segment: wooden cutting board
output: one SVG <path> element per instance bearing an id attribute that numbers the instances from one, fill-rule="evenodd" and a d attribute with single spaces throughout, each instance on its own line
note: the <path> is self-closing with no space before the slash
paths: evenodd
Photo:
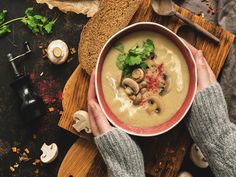
<path id="1" fill-rule="evenodd" d="M 102 177 L 106 174 L 106 169 L 94 145 L 93 146 L 92 136 L 84 133 L 77 134 L 72 127 L 73 121 L 72 116 L 76 110 L 86 109 L 86 102 L 89 80 L 89 76 L 78 66 L 66 84 L 63 93 L 63 99 L 62 103 L 64 111 L 59 122 L 59 126 L 81 137 L 76 141 L 68 152 L 59 170 L 58 175 L 60 177 L 65 177 L 71 175 L 75 177 L 93 176 Z M 144 153 L 146 172 L 154 176 L 166 176 L 171 177 L 177 174 L 187 150 L 191 143 L 191 139 L 182 121 L 181 123 L 170 131 L 157 137 L 145 138 L 134 137 L 140 145 Z M 220 42 L 218 45 L 213 42 L 203 35 L 198 33 L 194 32 L 194 40 L 191 40 L 193 45 L 197 48 L 202 50 L 208 62 L 217 77 L 218 76 L 234 39 L 233 35 L 225 31 L 219 27 L 213 25 L 201 17 L 192 14 L 185 9 L 176 6 L 177 11 L 194 22 L 198 24 L 219 38 Z M 160 17 L 153 12 L 150 6 L 151 0 L 144 0 L 142 4 L 132 20 L 132 23 L 143 21 L 151 21 L 159 23 L 167 27 L 176 33 L 184 26 L 183 22 L 175 17 Z M 187 32 L 182 32 L 182 36 L 188 40 L 190 39 Z"/>

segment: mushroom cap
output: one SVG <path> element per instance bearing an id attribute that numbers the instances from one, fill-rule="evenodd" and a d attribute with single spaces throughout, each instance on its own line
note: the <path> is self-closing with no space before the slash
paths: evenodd
<path id="1" fill-rule="evenodd" d="M 60 64 L 64 63 L 67 59 L 69 54 L 69 50 L 67 45 L 64 41 L 60 40 L 55 40 L 53 41 L 48 45 L 47 52 L 48 59 L 53 63 L 56 64 Z"/>
<path id="2" fill-rule="evenodd" d="M 138 83 L 134 80 L 130 78 L 125 78 L 124 80 L 123 78 L 122 85 L 124 88 L 129 87 L 134 91 L 134 94 L 138 94 L 138 93 L 140 89 Z"/>
<path id="3" fill-rule="evenodd" d="M 190 154 L 190 158 L 194 164 L 198 167 L 203 168 L 207 168 L 209 164 L 208 163 L 205 158 L 200 149 L 196 144 L 193 144 L 191 147 Z"/>
<path id="4" fill-rule="evenodd" d="M 83 131 L 81 130 L 85 130 L 86 133 L 91 133 L 91 130 L 89 122 L 89 117 L 87 112 L 83 110 L 78 110 L 80 111 L 75 112 L 73 116 L 74 121 L 75 119 L 75 124 L 72 125 L 74 129 L 78 132 Z"/>
<path id="5" fill-rule="evenodd" d="M 189 172 L 185 171 L 181 172 L 180 172 L 177 177 L 193 177 Z"/>
<path id="6" fill-rule="evenodd" d="M 40 156 L 40 160 L 44 163 L 49 163 L 55 160 L 58 154 L 58 148 L 56 144 L 54 143 L 53 143 L 50 145 L 48 145 L 44 143 L 41 148 L 41 151 L 44 153 Z"/>
<path id="7" fill-rule="evenodd" d="M 171 80 L 167 74 L 164 74 L 162 81 L 159 85 L 160 87 L 161 85 L 162 90 L 160 90 L 159 95 L 162 96 L 163 96 L 169 93 L 171 89 Z"/>
<path id="8" fill-rule="evenodd" d="M 147 99 L 148 104 L 147 111 L 149 114 L 154 113 L 158 113 L 158 114 L 162 112 L 163 108 L 163 106 L 161 102 L 159 97 L 155 96 L 149 96 L 151 97 Z"/>
<path id="9" fill-rule="evenodd" d="M 140 68 L 136 68 L 138 69 L 134 69 L 132 72 L 132 75 L 131 75 L 133 79 L 137 82 L 141 82 L 144 78 L 145 75 L 143 70 Z"/>

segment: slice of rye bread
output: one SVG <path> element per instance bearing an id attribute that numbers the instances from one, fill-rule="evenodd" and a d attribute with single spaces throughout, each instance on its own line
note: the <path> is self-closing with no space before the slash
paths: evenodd
<path id="1" fill-rule="evenodd" d="M 80 40 L 78 52 L 79 56 L 79 61 L 83 69 L 85 69 L 88 74 L 91 74 L 92 70 L 95 68 L 98 57 L 103 46 L 110 37 L 117 32 L 128 25 L 132 18 L 135 13 L 139 7 L 142 0 L 106 0 L 101 2 L 100 10 L 91 18 L 83 29 Z"/>

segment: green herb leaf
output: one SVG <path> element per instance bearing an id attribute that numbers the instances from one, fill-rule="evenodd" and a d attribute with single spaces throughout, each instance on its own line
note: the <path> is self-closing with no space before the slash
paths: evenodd
<path id="1" fill-rule="evenodd" d="M 119 51 L 119 52 L 124 53 L 124 45 L 122 43 L 118 43 L 113 47 Z"/>
<path id="2" fill-rule="evenodd" d="M 148 66 L 144 62 L 150 55 L 154 53 L 155 47 L 152 40 L 148 39 L 144 42 L 144 43 L 142 47 L 141 47 L 138 45 L 136 45 L 130 49 L 129 50 L 127 54 L 124 51 L 124 46 L 120 43 L 116 44 L 114 48 L 121 52 L 121 54 L 117 57 L 116 64 L 119 69 L 123 71 L 125 76 L 129 76 L 132 72 L 133 70 L 137 68 L 142 68 L 144 71 Z"/>
<path id="3" fill-rule="evenodd" d="M 121 54 L 117 57 L 116 64 L 119 69 L 122 70 L 124 69 L 124 63 L 126 59 L 127 55 L 123 53 Z"/>
<path id="4" fill-rule="evenodd" d="M 33 8 L 31 6 L 29 9 L 28 7 L 25 11 L 25 15 L 28 16 L 32 16 L 33 14 Z"/>
<path id="5" fill-rule="evenodd" d="M 26 15 L 21 21 L 35 34 L 40 33 L 42 35 L 51 33 L 55 24 L 55 21 L 51 21 L 46 17 L 39 15 L 33 15 L 33 8 L 29 8 L 25 11 L 25 15 Z"/>
<path id="6" fill-rule="evenodd" d="M 125 61 L 125 65 L 126 64 L 130 66 L 138 65 L 141 64 L 142 60 L 141 56 L 139 55 L 134 56 L 136 55 L 128 55 L 128 56 Z"/>
<path id="7" fill-rule="evenodd" d="M 54 28 L 55 22 L 53 21 L 48 22 L 43 28 L 44 28 L 44 29 L 48 34 L 52 32 L 53 26 Z"/>
<path id="8" fill-rule="evenodd" d="M 11 31 L 8 25 L 3 25 L 5 26 L 1 26 L 0 29 L 0 37 L 1 37 L 5 34 L 11 32 Z"/>
<path id="9" fill-rule="evenodd" d="M 144 47 L 144 51 L 142 55 L 143 58 L 149 57 L 153 52 L 154 54 L 155 47 L 153 41 L 149 39 L 148 39 L 144 42 L 143 49 Z"/>
<path id="10" fill-rule="evenodd" d="M 4 22 L 7 15 L 7 10 L 2 10 L 0 13 L 0 25 Z"/>

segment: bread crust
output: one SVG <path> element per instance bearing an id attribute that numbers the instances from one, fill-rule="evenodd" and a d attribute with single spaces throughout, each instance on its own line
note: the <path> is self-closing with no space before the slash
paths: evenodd
<path id="1" fill-rule="evenodd" d="M 88 22 L 84 27 L 82 31 L 79 46 L 78 52 L 79 56 L 79 61 L 83 69 L 85 69 L 88 74 L 91 74 L 92 70 L 95 68 L 98 57 L 101 50 L 103 46 L 110 37 L 117 32 L 128 25 L 132 18 L 135 13 L 139 7 L 142 0 L 107 0 L 101 2 L 100 9 Z"/>

